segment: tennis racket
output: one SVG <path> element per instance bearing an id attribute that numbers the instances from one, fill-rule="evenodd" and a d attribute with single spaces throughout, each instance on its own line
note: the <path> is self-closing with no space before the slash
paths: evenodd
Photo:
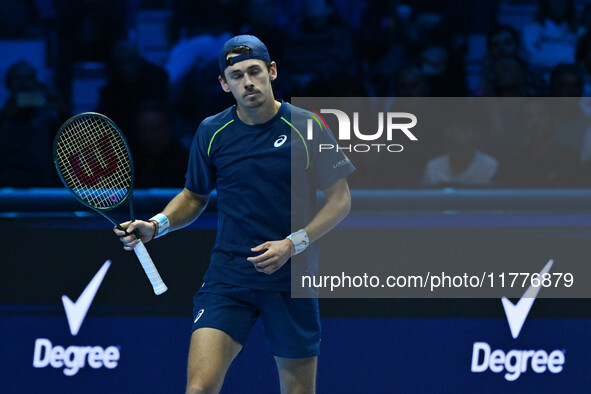
<path id="1" fill-rule="evenodd" d="M 58 173 L 65 186 L 81 203 L 99 213 L 121 230 L 126 231 L 106 213 L 128 201 L 131 221 L 134 221 L 133 200 L 133 190 L 134 170 L 132 158 L 126 139 L 114 122 L 102 114 L 88 112 L 76 115 L 66 121 L 60 128 L 55 138 L 53 150 L 54 162 Z M 157 295 L 164 293 L 167 289 L 144 245 L 140 240 L 134 250 Z M 139 235 L 136 230 L 135 235 L 139 240 Z"/>

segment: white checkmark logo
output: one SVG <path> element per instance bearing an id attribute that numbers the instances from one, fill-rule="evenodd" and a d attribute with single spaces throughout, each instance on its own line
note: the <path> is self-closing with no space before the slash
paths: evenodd
<path id="1" fill-rule="evenodd" d="M 62 300 L 71 333 L 74 337 L 77 335 L 87 313 L 109 267 L 111 263 L 110 260 L 107 260 L 86 287 L 75 303 L 71 301 L 71 299 L 65 295 L 62 296 Z"/>
<path id="2" fill-rule="evenodd" d="M 507 298 L 502 296 L 502 302 L 509 325 L 513 339 L 517 338 L 530 311 L 541 287 L 541 280 L 540 285 L 536 286 L 530 285 L 517 303 L 518 304 L 514 304 Z M 553 260 L 549 260 L 540 273 L 540 277 L 549 272 L 553 264 Z"/>

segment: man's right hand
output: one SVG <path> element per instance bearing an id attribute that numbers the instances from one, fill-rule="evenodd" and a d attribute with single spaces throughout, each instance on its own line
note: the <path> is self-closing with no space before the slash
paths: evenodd
<path id="1" fill-rule="evenodd" d="M 134 232 L 136 229 L 142 242 L 147 243 L 153 238 L 155 231 L 155 223 L 138 220 L 132 222 L 130 221 L 119 224 L 126 231 L 123 231 L 116 227 L 112 229 L 124 245 L 124 249 L 128 251 L 132 251 L 139 241 Z"/>

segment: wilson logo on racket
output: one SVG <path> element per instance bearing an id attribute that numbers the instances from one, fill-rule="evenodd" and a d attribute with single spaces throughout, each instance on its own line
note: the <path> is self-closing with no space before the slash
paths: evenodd
<path id="1" fill-rule="evenodd" d="M 82 152 L 73 153 L 68 156 L 68 160 L 73 171 L 78 180 L 87 186 L 94 186 L 102 179 L 111 175 L 117 170 L 118 162 L 114 149 L 110 141 L 110 135 L 106 134 L 99 139 L 96 145 L 88 145 L 83 148 Z M 84 167 L 87 167 L 92 174 L 88 174 Z M 81 160 L 81 155 L 86 165 L 84 166 Z M 97 150 L 100 155 L 100 161 L 97 155 Z M 101 162 L 105 164 L 104 167 Z"/>

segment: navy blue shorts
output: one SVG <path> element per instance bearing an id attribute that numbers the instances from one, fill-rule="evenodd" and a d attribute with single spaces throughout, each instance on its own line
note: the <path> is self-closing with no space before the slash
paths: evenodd
<path id="1" fill-rule="evenodd" d="M 320 323 L 318 303 L 317 298 L 291 298 L 290 293 L 259 290 L 238 287 L 218 282 L 206 282 L 195 295 L 193 301 L 193 322 L 192 330 L 205 327 L 215 328 L 225 332 L 242 345 L 246 343 L 249 334 L 258 317 L 261 317 L 265 332 L 267 342 L 274 356 L 288 358 L 302 358 L 315 356 L 319 355 L 320 339 Z"/>

